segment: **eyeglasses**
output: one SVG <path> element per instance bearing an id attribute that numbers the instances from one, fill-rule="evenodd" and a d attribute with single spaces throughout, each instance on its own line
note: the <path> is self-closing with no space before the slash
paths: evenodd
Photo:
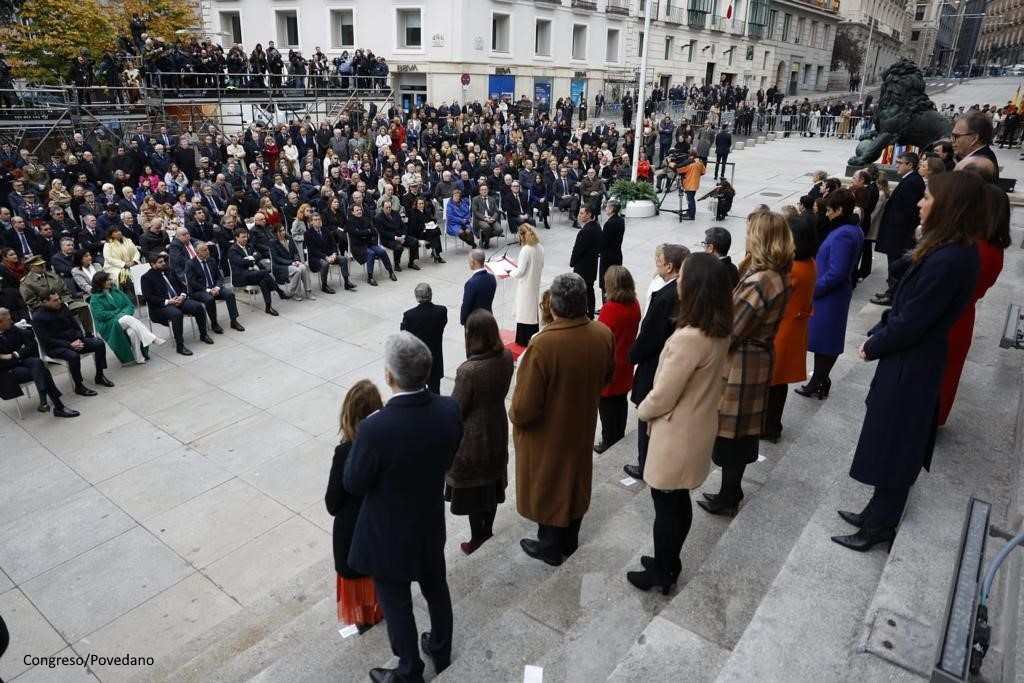
<path id="1" fill-rule="evenodd" d="M 951 138 L 954 142 L 960 138 L 968 136 L 976 136 L 976 133 L 964 133 L 960 134 L 956 133 L 951 133 Z"/>

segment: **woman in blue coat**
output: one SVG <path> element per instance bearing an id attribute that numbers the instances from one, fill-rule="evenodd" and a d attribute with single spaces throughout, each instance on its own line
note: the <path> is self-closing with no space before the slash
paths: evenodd
<path id="1" fill-rule="evenodd" d="M 472 214 L 469 199 L 463 197 L 461 190 L 455 189 L 450 200 L 444 210 L 446 234 L 457 237 L 466 243 L 472 248 L 477 248 L 472 227 Z"/>
<path id="2" fill-rule="evenodd" d="M 960 171 L 934 175 L 919 205 L 923 236 L 910 255 L 911 263 L 894 294 L 892 308 L 886 312 L 860 348 L 861 359 L 879 361 L 866 401 L 867 409 L 850 473 L 853 479 L 874 487 L 872 498 L 861 513 L 838 511 L 841 518 L 860 529 L 853 535 L 831 537 L 834 542 L 858 551 L 866 551 L 878 543 L 893 540 L 910 491 L 922 467 L 929 468 L 936 435 L 940 390 L 947 350 L 947 335 L 969 301 L 979 275 L 980 262 L 975 240 L 990 220 L 983 180 L 971 171 Z"/>
<path id="3" fill-rule="evenodd" d="M 825 199 L 825 214 L 829 222 L 828 232 L 818 251 L 816 258 L 816 279 L 813 296 L 813 314 L 810 320 L 808 335 L 808 350 L 814 353 L 814 365 L 812 378 L 807 384 L 794 390 L 800 395 L 822 399 L 827 398 L 831 385 L 829 375 L 838 357 L 844 350 L 847 321 L 852 294 L 853 272 L 858 266 L 864 235 L 853 213 L 856 199 L 850 190 L 840 189 L 829 193 Z"/>

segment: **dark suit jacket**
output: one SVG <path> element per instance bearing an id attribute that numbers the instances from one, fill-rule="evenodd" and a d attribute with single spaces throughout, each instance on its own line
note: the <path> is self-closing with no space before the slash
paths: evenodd
<path id="1" fill-rule="evenodd" d="M 725 264 L 728 270 L 728 275 L 731 288 L 735 288 L 740 279 L 737 266 L 732 261 L 731 257 L 727 255 L 723 257 L 720 257 L 720 261 Z"/>
<path id="2" fill-rule="evenodd" d="M 495 276 L 485 269 L 479 269 L 465 282 L 464 293 L 460 316 L 460 323 L 464 326 L 470 314 L 475 310 L 481 308 L 492 311 L 492 304 L 497 285 Z"/>
<path id="3" fill-rule="evenodd" d="M 34 339 L 16 326 L 12 326 L 9 330 L 0 333 L 0 355 L 4 355 L 17 353 L 18 357 L 7 360 L 0 359 L 0 398 L 7 400 L 23 395 L 18 380 L 13 373 L 13 369 L 24 365 L 24 358 L 38 357 L 38 350 Z"/>
<path id="4" fill-rule="evenodd" d="M 423 302 L 404 313 L 400 329 L 408 331 L 424 342 L 431 351 L 433 361 L 428 386 L 437 393 L 440 380 L 443 375 L 443 351 L 442 336 L 448 320 L 446 307 L 427 302 Z"/>
<path id="5" fill-rule="evenodd" d="M 415 581 L 424 569 L 434 573 L 443 561 L 445 530 L 443 487 L 445 472 L 449 469 L 462 438 L 463 429 L 460 408 L 454 399 L 437 395 L 425 390 L 394 397 L 381 410 L 363 420 L 345 466 L 344 483 L 346 490 L 363 498 L 348 559 L 351 568 L 375 578 L 391 581 Z M 430 425 L 430 429 L 409 433 L 409 425 Z"/>
<path id="6" fill-rule="evenodd" d="M 925 184 L 923 179 L 915 170 L 901 180 L 886 203 L 882 214 L 876 246 L 876 250 L 891 256 L 901 256 L 914 245 L 914 233 L 919 223 L 919 214 L 918 203 L 924 194 Z"/>
<path id="7" fill-rule="evenodd" d="M 3 236 L 3 246 L 13 248 L 20 259 L 24 259 L 26 255 L 22 242 L 17 232 L 13 229 L 6 232 Z M 38 236 L 34 229 L 28 227 L 26 222 L 26 227 L 23 232 L 25 240 L 28 245 L 29 252 L 34 253 L 35 245 Z"/>
<path id="8" fill-rule="evenodd" d="M 202 263 L 198 258 L 189 260 L 185 269 L 185 278 L 184 282 L 187 288 L 188 293 L 203 292 L 209 287 L 206 278 L 206 274 L 202 267 Z M 206 263 L 208 267 L 214 283 L 213 287 L 224 287 L 223 276 L 216 262 L 212 257 L 208 257 Z"/>
<path id="9" fill-rule="evenodd" d="M 638 405 L 652 389 L 660 355 L 665 343 L 676 327 L 671 319 L 678 300 L 676 283 L 674 279 L 655 293 L 644 317 L 637 337 L 627 354 L 629 362 L 636 365 L 631 400 Z"/>
<path id="10" fill-rule="evenodd" d="M 173 270 L 180 280 L 184 280 L 187 265 L 192 259 L 182 242 L 179 239 L 175 238 L 170 241 L 170 245 L 168 251 L 169 258 L 168 265 L 169 269 Z M 198 241 L 190 239 L 193 249 L 195 249 Z"/>
<path id="11" fill-rule="evenodd" d="M 48 354 L 53 350 L 70 348 L 70 344 L 75 341 L 84 339 L 86 336 L 77 320 L 66 305 L 62 304 L 61 308 L 55 312 L 43 307 L 38 308 L 33 314 L 32 325 L 36 335 L 44 350 Z"/>
<path id="12" fill-rule="evenodd" d="M 256 262 L 245 258 L 246 253 L 237 243 L 233 243 L 228 250 L 228 257 L 230 265 L 232 278 L 232 285 L 236 287 L 245 287 L 246 285 L 243 273 L 251 269 Z M 247 244 L 248 255 L 255 257 L 257 256 Z"/>
<path id="13" fill-rule="evenodd" d="M 319 272 L 320 264 L 320 260 L 340 253 L 332 231 L 321 226 L 319 233 L 315 230 L 311 229 L 306 232 L 304 238 L 304 242 L 308 255 L 307 257 L 310 270 L 314 272 Z"/>
<path id="14" fill-rule="evenodd" d="M 999 179 L 999 165 L 997 157 L 989 145 L 985 145 L 975 150 L 967 156 L 980 156 L 991 160 L 995 168 L 996 181 Z"/>
<path id="15" fill-rule="evenodd" d="M 150 316 L 156 323 L 166 320 L 163 310 L 166 306 L 165 302 L 168 298 L 167 288 L 162 276 L 166 274 L 172 286 L 178 294 L 187 294 L 185 286 L 179 277 L 169 267 L 162 271 L 151 269 L 144 274 L 141 279 L 141 285 L 142 297 L 147 303 Z"/>
<path id="16" fill-rule="evenodd" d="M 577 235 L 571 255 L 569 264 L 573 271 L 581 276 L 586 282 L 591 283 L 597 278 L 599 257 L 602 237 L 601 228 L 596 220 L 592 220 L 583 226 Z"/>
<path id="17" fill-rule="evenodd" d="M 624 219 L 619 215 L 615 215 L 607 220 L 602 228 L 599 252 L 600 257 L 599 268 L 599 286 L 604 289 L 604 275 L 609 266 L 623 264 L 622 245 L 625 227 Z"/>

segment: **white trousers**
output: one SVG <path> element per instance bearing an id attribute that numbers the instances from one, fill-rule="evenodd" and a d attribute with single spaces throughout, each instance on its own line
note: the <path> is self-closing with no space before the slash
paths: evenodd
<path id="1" fill-rule="evenodd" d="M 135 361 L 140 364 L 145 363 L 145 357 L 142 351 L 143 347 L 147 347 L 155 342 L 162 343 L 164 340 L 151 332 L 146 325 L 137 318 L 131 315 L 124 315 L 118 321 L 119 325 L 127 334 L 131 343 L 132 351 Z"/>

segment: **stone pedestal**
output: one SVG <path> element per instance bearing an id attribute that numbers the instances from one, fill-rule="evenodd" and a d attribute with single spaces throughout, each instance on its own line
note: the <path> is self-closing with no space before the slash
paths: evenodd
<path id="1" fill-rule="evenodd" d="M 745 143 L 741 141 L 738 141 L 734 142 L 734 151 L 736 151 L 743 150 L 745 146 Z"/>

